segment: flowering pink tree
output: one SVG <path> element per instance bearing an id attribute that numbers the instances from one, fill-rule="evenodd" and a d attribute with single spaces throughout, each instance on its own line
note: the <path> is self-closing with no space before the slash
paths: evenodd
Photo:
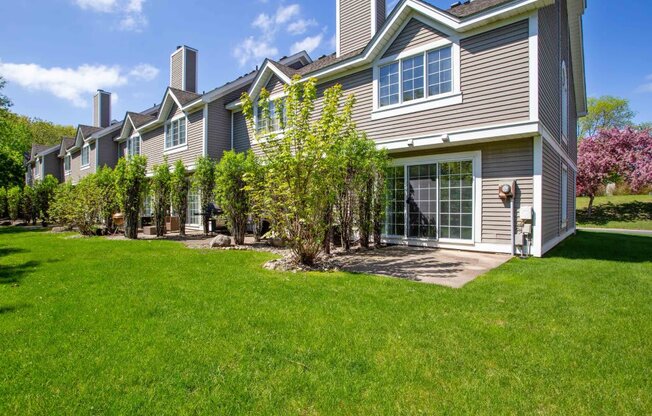
<path id="1" fill-rule="evenodd" d="M 588 212 L 590 216 L 594 199 L 600 187 L 610 181 L 624 181 L 635 192 L 652 183 L 652 136 L 649 131 L 628 128 L 623 130 L 613 129 L 599 131 L 597 135 L 584 139 L 579 143 L 578 154 L 577 194 L 590 197 Z"/>

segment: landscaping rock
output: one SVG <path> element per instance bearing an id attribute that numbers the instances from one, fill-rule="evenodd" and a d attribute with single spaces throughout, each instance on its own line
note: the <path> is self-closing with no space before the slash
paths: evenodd
<path id="1" fill-rule="evenodd" d="M 268 244 L 273 247 L 280 248 L 282 248 L 286 246 L 286 244 L 284 240 L 280 238 L 276 237 L 273 237 L 268 239 Z"/>
<path id="2" fill-rule="evenodd" d="M 51 231 L 53 233 L 64 233 L 69 231 L 68 228 L 64 227 L 53 227 Z"/>
<path id="3" fill-rule="evenodd" d="M 231 242 L 231 238 L 227 236 L 223 235 L 217 235 L 211 242 L 210 244 L 210 248 L 224 248 L 232 246 Z"/>

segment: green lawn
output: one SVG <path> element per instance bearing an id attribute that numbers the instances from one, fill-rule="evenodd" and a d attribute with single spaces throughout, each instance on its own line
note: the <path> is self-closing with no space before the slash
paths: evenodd
<path id="1" fill-rule="evenodd" d="M 577 198 L 577 216 L 578 226 L 590 228 L 610 228 L 640 230 L 652 230 L 652 196 L 648 195 L 625 195 L 627 196 L 596 197 L 592 215 L 588 217 L 588 208 L 589 198 L 585 197 Z"/>
<path id="2" fill-rule="evenodd" d="M 6 229 L 0 231 L 0 414 L 370 414 L 652 414 L 652 237 L 581 233 L 555 250 L 546 259 L 514 260 L 459 290 L 387 278 L 340 273 L 320 274 L 266 272 L 260 266 L 271 255 L 252 252 L 192 251 L 175 242 L 126 242 L 101 239 L 72 239 L 62 235 Z"/>

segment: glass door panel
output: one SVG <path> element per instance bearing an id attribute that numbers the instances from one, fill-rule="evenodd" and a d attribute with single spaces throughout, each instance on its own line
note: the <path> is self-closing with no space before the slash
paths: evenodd
<path id="1" fill-rule="evenodd" d="M 387 204 L 386 227 L 385 234 L 393 236 L 404 236 L 405 232 L 405 170 L 403 166 L 389 167 L 387 175 Z"/>
<path id="2" fill-rule="evenodd" d="M 407 201 L 408 205 L 408 237 L 415 238 L 422 238 L 437 239 L 437 164 L 426 164 L 422 165 L 408 166 L 408 197 Z"/>
<path id="3" fill-rule="evenodd" d="M 462 161 L 460 162 L 448 162 L 440 164 L 440 237 L 445 239 L 449 238 L 452 239 L 473 240 L 473 170 L 472 161 Z"/>

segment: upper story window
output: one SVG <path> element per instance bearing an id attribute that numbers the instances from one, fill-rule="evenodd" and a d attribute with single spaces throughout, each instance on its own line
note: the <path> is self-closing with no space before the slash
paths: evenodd
<path id="1" fill-rule="evenodd" d="M 36 165 L 34 174 L 36 178 L 41 176 L 42 168 L 42 160 L 41 158 L 37 158 L 36 161 Z"/>
<path id="2" fill-rule="evenodd" d="M 165 148 L 168 149 L 184 145 L 187 143 L 186 124 L 186 117 L 181 118 L 167 122 L 165 128 Z"/>
<path id="3" fill-rule="evenodd" d="M 137 136 L 133 136 L 127 139 L 127 143 L 126 150 L 127 156 L 130 157 L 141 154 L 141 142 L 142 142 L 141 138 L 138 134 Z"/>
<path id="4" fill-rule="evenodd" d="M 284 121 L 286 117 L 284 101 L 285 100 L 281 99 L 276 101 L 270 100 L 269 103 L 269 112 L 268 117 L 265 117 L 264 108 L 262 105 L 257 106 L 256 115 L 256 129 L 258 133 L 263 133 L 267 132 L 271 133 L 279 131 L 282 129 L 279 114 L 279 112 L 282 112 L 282 117 Z"/>
<path id="5" fill-rule="evenodd" d="M 562 61 L 561 70 L 561 121 L 562 137 L 565 143 L 568 141 L 569 131 L 569 80 L 567 66 L 565 61 Z"/>
<path id="6" fill-rule="evenodd" d="M 71 171 L 71 157 L 68 153 L 64 158 L 64 170 L 67 174 L 68 173 Z"/>
<path id="7" fill-rule="evenodd" d="M 452 45 L 424 52 L 413 56 L 407 57 L 383 66 L 379 68 L 378 79 L 379 83 L 378 102 L 379 107 L 384 107 L 426 98 L 433 97 L 453 91 L 453 72 Z"/>
<path id="8" fill-rule="evenodd" d="M 87 143 L 82 147 L 81 154 L 81 163 L 82 167 L 86 167 L 90 165 L 90 147 Z"/>

